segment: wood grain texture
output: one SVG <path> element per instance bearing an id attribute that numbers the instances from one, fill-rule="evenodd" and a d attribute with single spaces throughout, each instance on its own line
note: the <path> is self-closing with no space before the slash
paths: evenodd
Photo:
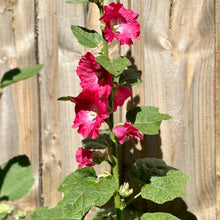
<path id="1" fill-rule="evenodd" d="M 216 31 L 215 30 L 216 36 L 216 61 L 216 89 L 215 93 L 216 103 L 216 190 L 217 210 L 217 220 L 220 220 L 220 95 L 219 97 L 220 91 L 220 1 L 218 0 L 216 0 L 215 11 L 215 15 L 216 15 L 215 19 Z"/>
<path id="2" fill-rule="evenodd" d="M 180 169 L 190 176 L 191 180 L 187 185 L 186 190 L 187 197 L 184 198 L 189 209 L 199 219 L 216 219 L 215 164 L 215 74 L 214 62 L 215 58 L 214 49 L 214 1 L 171 1 L 146 1 L 144 13 L 145 48 L 146 100 L 146 104 L 158 106 L 161 112 L 170 114 L 173 118 L 162 123 L 161 132 L 161 137 L 163 157 L 168 164 Z"/>
<path id="3" fill-rule="evenodd" d="M 40 75 L 40 104 L 41 122 L 40 126 L 41 132 L 41 137 L 42 169 L 42 193 L 43 205 L 52 207 L 57 205 L 57 203 L 61 198 L 61 193 L 57 192 L 58 187 L 62 181 L 61 147 L 60 134 L 60 115 L 59 102 L 56 100 L 59 96 L 59 81 L 58 58 L 58 45 L 57 22 L 57 3 L 52 0 L 48 0 L 46 1 L 39 1 L 37 6 L 38 8 L 38 29 L 39 31 L 38 36 L 39 62 L 44 63 L 44 67 Z"/>
<path id="4" fill-rule="evenodd" d="M 30 192 L 21 201 L 20 199 L 16 206 L 16 210 L 22 210 L 26 209 L 28 214 L 36 207 L 40 205 L 39 166 L 39 115 L 38 111 L 39 107 L 38 98 L 38 85 L 37 76 L 34 77 L 7 87 L 3 91 L 3 95 L 0 101 L 0 137 L 1 141 L 0 148 L 1 152 L 0 157 L 0 163 L 4 162 L 16 155 L 25 154 L 30 158 L 33 172 L 35 179 L 35 183 Z M 0 39 L 0 63 L 1 75 L 10 69 L 17 67 L 27 67 L 36 63 L 35 48 L 35 10 L 33 1 L 6 1 L 2 0 L 0 4 L 0 30 L 1 34 Z"/>

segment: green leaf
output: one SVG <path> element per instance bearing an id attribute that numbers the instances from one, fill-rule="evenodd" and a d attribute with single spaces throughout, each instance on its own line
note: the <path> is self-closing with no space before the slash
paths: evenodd
<path id="1" fill-rule="evenodd" d="M 67 96 L 65 97 L 60 97 L 56 100 L 61 101 L 71 101 L 73 97 L 71 96 Z"/>
<path id="2" fill-rule="evenodd" d="M 11 216 L 14 209 L 14 207 L 6 204 L 0 204 L 0 220 L 5 220 L 9 219 L 10 215 Z"/>
<path id="3" fill-rule="evenodd" d="M 103 55 L 102 55 L 95 58 L 96 62 L 97 62 L 101 65 L 110 73 L 116 76 L 120 75 L 125 69 L 126 67 L 131 65 L 131 62 L 125 57 L 120 57 L 116 58 L 112 63 L 109 58 Z"/>
<path id="4" fill-rule="evenodd" d="M 64 3 L 72 4 L 85 3 L 89 2 L 89 0 L 75 0 L 73 1 L 67 1 Z"/>
<path id="5" fill-rule="evenodd" d="M 122 74 L 118 75 L 120 76 L 114 78 L 114 82 L 121 86 L 122 87 L 128 87 L 140 84 L 142 82 L 141 78 L 142 72 L 140 70 L 132 69 L 126 69 L 128 70 L 124 70 Z"/>
<path id="6" fill-rule="evenodd" d="M 108 130 L 103 130 L 99 132 L 99 137 L 95 139 L 91 139 L 89 136 L 85 139 L 82 140 L 83 147 L 88 150 L 93 149 L 104 149 L 108 148 L 111 144 L 110 131 Z"/>
<path id="7" fill-rule="evenodd" d="M 30 163 L 28 157 L 24 155 L 20 155 L 20 156 L 15 157 L 0 166 L 0 200 L 5 200 L 12 201 L 20 199 L 28 193 L 34 183 L 34 178 L 32 174 Z"/>
<path id="8" fill-rule="evenodd" d="M 0 88 L 4 88 L 4 87 L 17 82 L 21 80 L 23 80 L 33 76 L 39 72 L 43 67 L 43 65 L 41 64 L 33 66 L 32 66 L 25 68 L 16 68 L 9 71 L 4 74 L 0 84 Z"/>
<path id="9" fill-rule="evenodd" d="M 178 218 L 170 214 L 166 213 L 159 212 L 157 213 L 148 213 L 144 214 L 141 218 L 141 220 L 179 220 Z"/>
<path id="10" fill-rule="evenodd" d="M 144 134 L 153 135 L 158 134 L 161 122 L 163 121 L 161 120 L 166 120 L 172 118 L 168 115 L 159 113 L 159 109 L 157 107 L 149 106 L 140 106 L 142 107 L 138 107 L 134 108 L 127 112 L 126 116 L 127 120 L 131 122 L 140 132 Z"/>
<path id="11" fill-rule="evenodd" d="M 170 201 L 178 197 L 186 196 L 183 190 L 184 185 L 185 186 L 189 179 L 189 177 L 185 175 L 185 174 L 178 170 L 170 170 L 167 174 L 167 176 L 159 177 L 153 177 L 150 179 L 151 183 L 146 185 L 142 187 L 141 192 L 141 196 L 144 198 L 152 201 L 159 204 L 162 204 L 168 201 Z"/>
<path id="12" fill-rule="evenodd" d="M 64 194 L 63 200 L 59 203 L 57 207 L 50 209 L 46 207 L 38 209 L 33 212 L 31 216 L 31 220 L 39 220 L 37 219 L 46 220 L 73 220 L 82 219 L 83 217 L 89 210 L 93 205 L 97 206 L 101 206 L 105 204 L 113 195 L 117 188 L 117 183 L 114 177 L 110 175 L 101 179 L 97 179 L 95 171 L 93 167 L 83 167 L 85 168 L 78 169 L 67 177 L 59 187 L 57 191 L 63 192 Z"/>
<path id="13" fill-rule="evenodd" d="M 165 176 L 169 170 L 175 169 L 175 168 L 168 166 L 162 159 L 154 158 L 142 158 L 144 159 L 139 159 L 134 163 L 129 172 L 129 175 L 136 180 L 144 184 L 149 183 L 151 177 L 154 176 Z"/>
<path id="14" fill-rule="evenodd" d="M 93 220 L 112 220 L 114 219 L 113 216 L 116 216 L 116 212 L 115 208 L 107 208 L 105 209 L 100 209 L 96 211 L 92 219 Z M 132 209 L 124 209 L 122 213 L 122 219 L 125 220 L 138 220 L 141 218 L 139 217 L 143 215 L 143 212 L 138 210 Z"/>
<path id="15" fill-rule="evenodd" d="M 71 29 L 74 35 L 77 39 L 80 44 L 86 47 L 93 48 L 97 47 L 98 43 L 102 41 L 103 40 L 102 36 L 98 33 L 96 31 L 87 29 L 79 26 L 73 25 L 72 24 Z"/>

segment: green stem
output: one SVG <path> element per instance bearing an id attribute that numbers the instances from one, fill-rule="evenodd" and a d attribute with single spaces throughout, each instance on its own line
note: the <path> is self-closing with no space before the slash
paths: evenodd
<path id="1" fill-rule="evenodd" d="M 141 195 L 141 192 L 139 193 L 127 202 L 126 203 L 126 207 L 136 199 Z"/>

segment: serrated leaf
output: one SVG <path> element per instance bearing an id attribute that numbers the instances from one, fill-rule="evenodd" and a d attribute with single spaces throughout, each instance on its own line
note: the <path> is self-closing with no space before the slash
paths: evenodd
<path id="1" fill-rule="evenodd" d="M 56 100 L 61 101 L 71 101 L 73 97 L 71 96 L 66 96 L 64 97 L 60 97 Z"/>
<path id="2" fill-rule="evenodd" d="M 28 157 L 24 155 L 20 155 L 20 156 L 15 157 L 0 166 L 0 200 L 14 201 L 19 199 L 26 195 L 29 191 L 34 183 L 34 179 Z"/>
<path id="3" fill-rule="evenodd" d="M 43 67 L 43 65 L 41 64 L 37 65 L 36 65 L 25 68 L 16 68 L 9 71 L 4 74 L 1 80 L 0 87 L 0 88 L 4 88 L 4 87 L 17 82 L 21 80 L 23 80 L 33 76 L 39 72 Z"/>
<path id="4" fill-rule="evenodd" d="M 82 140 L 83 147 L 88 150 L 93 149 L 104 149 L 108 148 L 111 144 L 110 131 L 108 130 L 103 130 L 99 132 L 99 134 L 98 138 L 94 139 L 92 139 L 88 136 L 87 138 Z"/>
<path id="5" fill-rule="evenodd" d="M 170 214 L 166 213 L 159 212 L 157 213 L 148 213 L 144 214 L 141 218 L 141 220 L 179 220 L 178 218 Z"/>
<path id="6" fill-rule="evenodd" d="M 71 29 L 74 35 L 77 39 L 80 44 L 86 47 L 93 48 L 97 47 L 98 43 L 100 43 L 103 39 L 101 35 L 97 32 L 96 31 L 87 29 L 79 26 L 73 25 L 72 24 Z"/>
<path id="7" fill-rule="evenodd" d="M 112 63 L 109 58 L 103 55 L 102 55 L 95 58 L 96 62 L 97 62 L 101 65 L 110 73 L 116 76 L 120 75 L 125 69 L 126 67 L 131 65 L 131 62 L 125 57 L 120 57 L 116 58 Z"/>
<path id="8" fill-rule="evenodd" d="M 159 177 L 152 177 L 150 180 L 150 184 L 147 184 L 141 188 L 141 196 L 144 198 L 152 201 L 159 204 L 162 204 L 168 201 L 170 201 L 178 197 L 186 196 L 183 190 L 184 185 L 185 186 L 189 179 L 189 177 L 185 175 L 185 174 L 178 170 L 170 170 L 167 174 L 167 176 Z"/>
<path id="9" fill-rule="evenodd" d="M 134 108 L 127 112 L 126 116 L 127 120 L 131 122 L 140 132 L 144 134 L 153 135 L 158 134 L 161 122 L 163 121 L 161 120 L 166 120 L 172 118 L 168 115 L 159 113 L 159 109 L 157 107 L 149 106 L 140 106 L 142 107 L 138 107 Z"/>
<path id="10" fill-rule="evenodd" d="M 111 217 L 116 216 L 116 212 L 115 208 L 107 208 L 105 209 L 100 209 L 96 211 L 92 219 L 93 220 L 112 220 L 115 219 Z M 122 213 L 122 219 L 127 220 L 138 220 L 141 218 L 139 217 L 143 215 L 143 212 L 139 210 L 131 209 L 124 209 Z"/>
<path id="11" fill-rule="evenodd" d="M 140 84 L 142 82 L 141 78 L 142 72 L 140 70 L 132 69 L 126 69 L 128 70 L 124 70 L 119 76 L 114 78 L 114 82 L 121 86 L 122 87 L 128 87 Z"/>
<path id="12" fill-rule="evenodd" d="M 144 159 L 139 159 L 134 163 L 129 172 L 129 175 L 136 180 L 143 184 L 149 183 L 151 177 L 156 176 L 165 176 L 169 170 L 175 169 L 175 168 L 168 166 L 162 159 L 154 158 L 142 158 Z"/>
<path id="13" fill-rule="evenodd" d="M 11 215 L 14 209 L 14 207 L 7 204 L 0 204 L 0 220 L 5 220 L 9 219 L 9 218 Z"/>
<path id="14" fill-rule="evenodd" d="M 67 176 L 61 185 L 59 186 L 58 191 L 63 192 L 64 194 L 63 200 L 59 203 L 57 207 L 50 209 L 46 207 L 41 208 L 34 211 L 31 216 L 31 220 L 39 220 L 37 219 L 46 220 L 75 220 L 82 219 L 85 214 L 89 211 L 92 206 L 101 206 L 105 204 L 113 195 L 117 188 L 117 183 L 114 177 L 110 175 L 111 176 L 104 177 L 100 180 L 97 179 L 95 171 L 93 167 L 83 167 L 85 168 L 78 169 L 74 172 Z"/>
<path id="15" fill-rule="evenodd" d="M 89 0 L 75 0 L 73 1 L 67 1 L 64 3 L 72 4 L 85 3 L 89 2 Z"/>

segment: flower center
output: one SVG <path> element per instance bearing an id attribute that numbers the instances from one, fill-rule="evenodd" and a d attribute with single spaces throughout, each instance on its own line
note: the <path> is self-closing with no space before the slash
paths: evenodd
<path id="1" fill-rule="evenodd" d="M 117 24 L 112 26 L 112 31 L 115 33 L 120 33 L 119 30 L 120 26 Z"/>

